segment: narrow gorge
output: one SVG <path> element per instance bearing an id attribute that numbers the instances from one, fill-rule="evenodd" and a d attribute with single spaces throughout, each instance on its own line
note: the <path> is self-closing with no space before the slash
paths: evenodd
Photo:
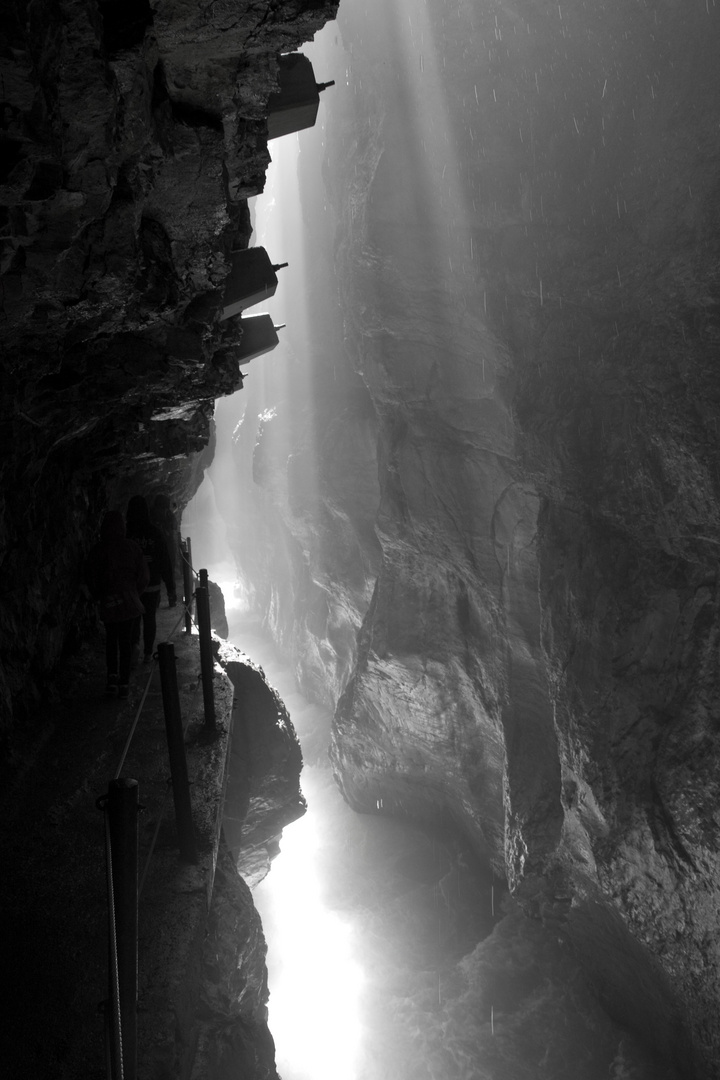
<path id="1" fill-rule="evenodd" d="M 649 1056 L 612 1064 L 614 1077 L 714 1080 L 720 1076 L 720 704 L 718 698 L 720 503 L 720 75 L 720 8 L 712 1 L 428 0 L 190 4 L 186 2 L 14 2 L 3 15 L 2 258 L 3 345 L 1 707 L 7 783 L 26 775 L 54 717 L 47 698 L 72 653 L 98 626 L 81 588 L 81 567 L 103 511 L 138 491 L 165 491 L 186 508 L 209 469 L 242 597 L 288 660 L 305 696 L 333 713 L 329 753 L 336 784 L 354 811 L 451 834 L 508 889 L 507 920 L 488 946 L 500 950 L 520 921 L 560 973 L 580 970 L 600 1009 Z M 291 225 L 305 236 L 294 254 L 267 244 L 271 260 L 291 262 L 283 282 L 288 323 L 274 351 L 243 366 L 241 322 L 221 315 L 234 254 L 259 242 L 248 200 L 262 191 L 278 142 L 268 144 L 267 101 L 277 86 L 278 56 L 307 44 L 325 26 L 328 65 L 322 137 L 303 143 L 294 166 L 302 209 Z M 522 1027 L 473 1011 L 490 1000 L 467 956 L 448 961 L 446 1003 L 416 1035 L 415 1078 L 595 1079 L 589 1066 L 539 1053 L 515 1075 L 491 1047 L 522 1038 Z"/>

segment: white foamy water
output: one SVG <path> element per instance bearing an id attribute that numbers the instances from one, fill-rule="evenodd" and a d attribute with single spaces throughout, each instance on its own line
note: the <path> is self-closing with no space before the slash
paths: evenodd
<path id="1" fill-rule="evenodd" d="M 303 767 L 302 789 L 309 806 L 306 814 L 283 831 L 281 850 L 267 878 L 254 891 L 254 901 L 261 916 L 268 944 L 268 965 L 270 990 L 269 1025 L 275 1039 L 278 1070 L 284 1080 L 358 1080 L 360 1074 L 358 1061 L 362 1039 L 361 1000 L 367 981 L 362 959 L 362 946 L 352 920 L 327 902 L 327 874 L 331 872 L 332 850 L 338 843 L 343 844 L 347 819 L 352 814 L 334 785 L 327 761 Z M 306 702 L 294 688 L 291 672 L 278 658 L 271 643 L 230 610 L 231 628 L 230 639 L 262 666 L 269 682 L 278 690 L 290 713 L 301 743 L 311 745 L 329 734 L 330 717 L 325 711 Z"/>

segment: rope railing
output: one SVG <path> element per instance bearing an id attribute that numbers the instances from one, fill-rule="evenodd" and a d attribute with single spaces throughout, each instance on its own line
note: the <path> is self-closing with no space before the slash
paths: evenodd
<path id="1" fill-rule="evenodd" d="M 131 779 L 114 779 L 109 784 L 107 794 L 99 798 L 96 804 L 104 813 L 107 899 L 108 907 L 108 1000 L 105 1007 L 106 1027 L 106 1060 L 109 1080 L 137 1080 L 138 914 L 137 867 L 138 861 L 138 783 Z"/>
<path id="2" fill-rule="evenodd" d="M 163 820 L 171 789 L 172 782 L 172 778 L 168 778 L 166 782 L 166 790 L 163 796 L 158 812 L 155 829 L 152 837 L 139 883 L 138 891 L 139 900 L 142 895 L 153 857 L 156 843 Z M 188 717 L 183 728 L 183 741 L 191 721 Z"/>
<path id="3" fill-rule="evenodd" d="M 112 849 L 108 809 L 106 803 L 103 807 L 105 830 L 106 880 L 108 905 L 109 961 L 109 975 L 110 997 L 106 1005 L 110 1014 L 106 1018 L 106 1037 L 108 1044 L 107 1058 L 108 1062 L 108 1080 L 123 1080 L 122 1022 L 120 1006 L 120 994 L 117 940 L 117 927 L 115 911 L 115 899 L 113 883 Z"/>
<path id="4" fill-rule="evenodd" d="M 150 688 L 157 663 L 157 652 L 152 655 L 152 662 L 147 681 L 124 746 L 114 777 L 115 779 L 119 777 L 139 721 Z M 184 620 L 187 609 L 183 606 L 183 612 L 168 635 L 164 640 L 169 643 L 175 637 L 180 624 Z M 191 615 L 193 625 L 200 632 L 200 623 Z"/>
<path id="5" fill-rule="evenodd" d="M 169 778 L 166 782 L 166 790 L 160 805 L 155 828 L 139 882 L 138 889 L 138 900 L 141 898 L 152 861 L 158 836 L 163 821 L 169 793 L 171 780 Z"/>
<path id="6" fill-rule="evenodd" d="M 136 711 L 134 719 L 130 729 L 116 770 L 114 776 L 114 780 L 119 778 L 140 718 L 141 713 L 148 695 L 154 672 L 154 660 L 140 702 Z"/>
<path id="7" fill-rule="evenodd" d="M 154 654 L 151 669 L 139 704 L 125 743 L 117 768 L 114 775 L 114 779 L 118 779 L 124 764 L 144 706 L 148 695 L 156 664 L 156 654 Z M 189 597 L 185 596 L 183 601 L 181 614 L 165 640 L 170 642 L 174 638 L 181 623 L 185 621 L 187 629 L 188 622 L 195 625 L 199 631 L 199 626 L 192 614 L 192 601 L 188 602 Z M 202 580 L 199 574 L 195 572 L 190 561 L 190 537 L 185 540 L 186 550 L 181 549 L 181 555 L 183 562 L 195 576 L 198 580 Z"/>
<path id="8" fill-rule="evenodd" d="M 182 611 L 164 642 L 159 643 L 107 794 L 96 801 L 105 814 L 105 842 L 108 909 L 108 961 L 109 999 L 105 1008 L 106 1024 L 106 1051 L 108 1080 L 136 1080 L 137 1062 L 137 913 L 139 900 L 149 875 L 169 795 L 169 785 L 162 799 L 154 832 L 139 882 L 137 842 L 138 781 L 121 778 L 151 687 L 157 665 L 160 669 L 161 684 L 171 775 L 168 784 L 173 786 L 180 856 L 184 861 L 197 862 L 197 857 L 184 740 L 190 720 L 182 723 L 172 640 L 184 621 L 187 634 L 196 624 L 200 638 L 200 653 L 206 728 L 215 728 L 212 685 L 213 661 L 206 571 L 196 573 L 192 567 L 190 538 L 186 538 L 182 553 L 184 593 Z M 134 810 L 130 813 L 123 800 L 128 791 L 134 792 Z M 197 600 L 197 621 L 193 618 L 192 601 Z M 200 584 L 192 591 L 193 575 Z M 116 802 L 119 797 L 122 809 L 118 814 Z"/>
<path id="9" fill-rule="evenodd" d="M 192 622 L 197 628 L 197 623 L 192 614 L 191 610 L 183 604 L 181 613 L 175 625 L 168 635 L 166 640 L 172 640 L 175 636 L 180 625 L 189 613 Z"/>
<path id="10" fill-rule="evenodd" d="M 181 538 L 180 545 L 181 560 L 183 561 L 183 564 L 187 564 L 191 573 L 198 579 L 199 575 L 192 565 L 192 550 L 190 537 L 185 538 Z"/>

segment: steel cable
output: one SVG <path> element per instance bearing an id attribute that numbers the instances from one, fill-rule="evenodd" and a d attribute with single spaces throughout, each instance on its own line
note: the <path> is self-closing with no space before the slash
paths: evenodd
<path id="1" fill-rule="evenodd" d="M 123 1064 L 122 1027 L 120 1004 L 119 969 L 117 946 L 117 934 L 114 895 L 111 838 L 110 834 L 109 813 L 106 805 L 104 809 L 107 885 L 109 916 L 111 974 L 112 990 L 109 1006 L 113 1011 L 115 1023 L 116 1043 L 110 1052 L 115 1056 L 116 1074 L 116 1080 L 123 1080 L 124 1070 Z"/>

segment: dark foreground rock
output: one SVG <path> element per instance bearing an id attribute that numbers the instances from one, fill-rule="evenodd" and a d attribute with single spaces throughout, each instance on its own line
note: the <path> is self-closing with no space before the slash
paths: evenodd
<path id="1" fill-rule="evenodd" d="M 237 1076 L 252 1077 L 256 1080 L 276 1080 L 274 1043 L 267 1026 L 267 1004 L 268 996 L 265 941 L 259 916 L 253 904 L 250 888 L 237 872 L 234 856 L 223 845 L 216 872 L 215 889 L 204 951 L 199 1003 L 196 1016 L 197 1030 L 197 1048 L 192 1075 L 193 1080 L 237 1080 Z"/>

